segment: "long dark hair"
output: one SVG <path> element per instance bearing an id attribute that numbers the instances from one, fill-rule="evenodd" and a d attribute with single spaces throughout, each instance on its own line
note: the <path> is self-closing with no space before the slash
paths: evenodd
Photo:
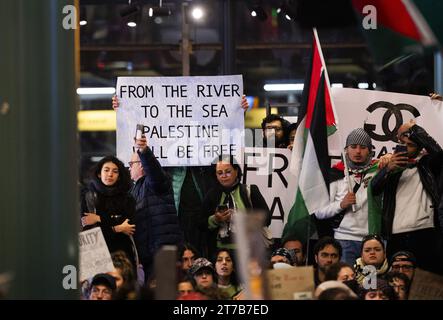
<path id="1" fill-rule="evenodd" d="M 196 259 L 200 257 L 200 255 L 197 249 L 191 244 L 187 242 L 184 242 L 179 248 L 178 255 L 177 257 L 180 262 L 182 261 L 182 258 L 185 251 L 188 250 L 192 252 L 193 252 L 195 260 Z"/>
<path id="2" fill-rule="evenodd" d="M 225 248 L 218 248 L 215 253 L 213 261 L 215 272 L 218 278 L 216 264 L 218 256 L 221 252 L 227 252 L 229 256 L 231 259 L 233 266 L 233 270 L 230 276 L 230 282 L 233 286 L 238 287 L 240 283 L 239 282 L 237 275 L 236 268 L 236 261 L 235 252 L 229 249 Z"/>
<path id="3" fill-rule="evenodd" d="M 125 167 L 122 161 L 120 161 L 117 157 L 113 156 L 106 156 L 99 161 L 93 168 L 91 173 L 91 177 L 93 181 L 101 181 L 99 177 L 101 173 L 102 168 L 106 162 L 110 162 L 114 163 L 117 167 L 119 172 L 119 176 L 118 179 L 113 187 L 123 191 L 128 191 L 131 187 L 131 181 L 130 176 L 128 171 Z"/>

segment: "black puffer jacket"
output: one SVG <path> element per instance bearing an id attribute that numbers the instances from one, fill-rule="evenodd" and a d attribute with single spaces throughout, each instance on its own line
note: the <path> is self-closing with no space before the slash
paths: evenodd
<path id="1" fill-rule="evenodd" d="M 441 174 L 443 158 L 443 150 L 438 144 L 424 129 L 417 125 L 413 125 L 410 130 L 410 139 L 414 142 L 421 148 L 425 148 L 428 154 L 424 155 L 417 163 L 417 167 L 421 182 L 428 195 L 430 196 L 434 210 L 434 224 L 441 232 L 443 225 L 443 216 L 439 216 L 438 207 L 440 200 L 440 193 L 438 184 L 438 180 Z M 371 181 L 374 195 L 380 195 L 383 191 L 383 217 L 382 230 L 384 238 L 389 239 L 392 234 L 392 229 L 396 204 L 396 194 L 397 188 L 402 172 L 402 171 L 390 174 L 387 171 L 385 166 Z M 443 215 L 442 211 L 440 215 Z"/>
<path id="2" fill-rule="evenodd" d="M 149 276 L 152 270 L 152 266 L 154 255 L 159 248 L 163 245 L 181 245 L 183 241 L 183 235 L 178 223 L 178 219 L 175 207 L 171 181 L 170 177 L 164 171 L 149 147 L 148 147 L 144 153 L 138 152 L 145 174 L 146 175 L 137 180 L 130 193 L 136 198 L 136 213 L 135 217 L 136 225 L 135 240 L 140 258 L 145 270 L 145 274 Z"/>

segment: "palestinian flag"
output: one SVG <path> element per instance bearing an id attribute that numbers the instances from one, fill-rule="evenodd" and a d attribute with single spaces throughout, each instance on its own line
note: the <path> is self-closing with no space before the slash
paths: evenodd
<path id="1" fill-rule="evenodd" d="M 327 136 L 336 131 L 335 120 L 331 98 L 329 82 L 321 49 L 316 30 L 314 28 L 314 38 L 310 65 L 305 79 L 302 102 L 298 117 L 298 127 L 295 138 L 291 164 L 291 171 L 295 174 L 297 182 L 295 202 L 288 215 L 282 237 L 296 236 L 306 244 L 311 235 L 316 231 L 311 219 L 311 214 L 329 203 L 329 186 L 328 171 L 330 167 L 330 159 L 328 155 L 328 147 Z"/>
<path id="2" fill-rule="evenodd" d="M 439 44 L 433 30 L 442 30 L 442 20 L 439 16 L 443 8 L 443 2 L 439 1 L 421 0 L 352 0 L 352 4 L 361 23 L 362 29 L 371 50 L 378 65 L 386 66 L 412 54 L 424 51 L 422 46 L 437 48 Z M 376 25 L 376 29 L 365 29 L 363 25 L 366 16 L 366 21 Z M 371 10 L 368 6 L 373 6 L 377 10 Z M 375 19 L 368 19 L 372 16 Z M 369 11 L 364 11 L 365 7 Z"/>

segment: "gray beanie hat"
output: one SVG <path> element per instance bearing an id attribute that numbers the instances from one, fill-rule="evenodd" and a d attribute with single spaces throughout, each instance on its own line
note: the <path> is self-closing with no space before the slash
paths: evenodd
<path id="1" fill-rule="evenodd" d="M 361 128 L 357 128 L 350 132 L 348 136 L 347 135 L 346 143 L 345 147 L 348 147 L 350 145 L 359 145 L 368 147 L 368 149 L 372 149 L 372 142 L 371 138 L 365 130 Z"/>

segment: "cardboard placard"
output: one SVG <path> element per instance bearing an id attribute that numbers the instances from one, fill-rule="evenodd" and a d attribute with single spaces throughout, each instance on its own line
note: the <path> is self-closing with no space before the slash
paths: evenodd
<path id="1" fill-rule="evenodd" d="M 293 300 L 297 298 L 304 299 L 311 297 L 315 287 L 314 282 L 314 271 L 312 266 L 307 266 L 303 267 L 293 267 L 285 269 L 273 269 L 267 271 L 268 282 L 270 295 L 273 300 Z"/>
<path id="2" fill-rule="evenodd" d="M 409 296 L 409 300 L 443 300 L 443 276 L 419 269 L 415 269 L 415 273 L 410 290 Z"/>
<path id="3" fill-rule="evenodd" d="M 97 227 L 92 229 L 85 231 L 79 233 L 79 260 L 80 264 L 79 269 L 79 278 L 81 283 L 99 273 L 114 272 L 114 267 L 111 256 L 100 227 Z"/>

